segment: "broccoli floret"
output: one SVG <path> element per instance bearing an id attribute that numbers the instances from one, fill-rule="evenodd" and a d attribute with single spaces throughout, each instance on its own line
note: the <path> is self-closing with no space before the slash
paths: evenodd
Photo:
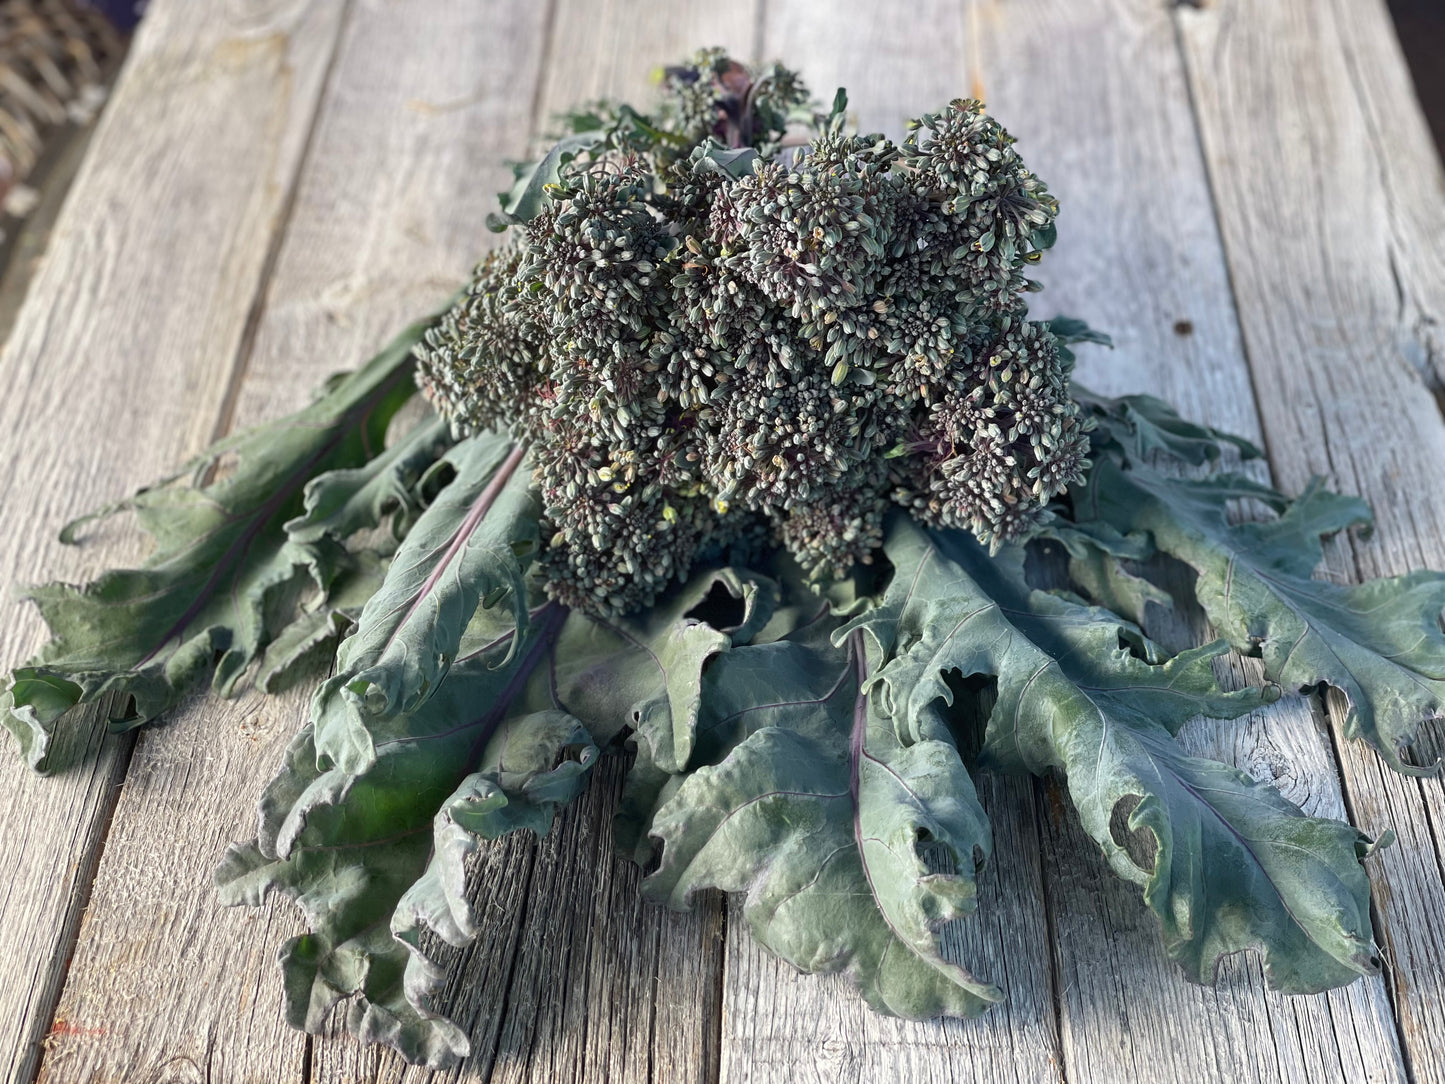
<path id="1" fill-rule="evenodd" d="M 766 528 L 815 578 L 841 577 L 879 547 L 885 510 L 895 502 L 929 524 L 968 529 L 992 545 L 1024 539 L 1047 515 L 1048 502 L 1081 477 L 1088 449 L 1087 422 L 1070 396 L 1068 366 L 1047 326 L 1027 319 L 1025 268 L 1052 243 L 1057 204 L 1020 159 L 1009 136 L 975 101 L 961 100 L 912 122 L 905 143 L 845 131 L 842 96 L 829 116 L 802 113 L 807 94 L 794 74 L 776 66 L 756 75 L 715 49 L 664 71 L 664 105 L 652 119 L 620 106 L 593 115 L 599 138 L 565 164 L 535 217 L 512 228 L 511 243 L 480 262 L 468 292 L 418 347 L 419 377 L 427 395 L 460 432 L 503 426 L 529 445 L 550 539 L 541 562 L 553 597 L 598 614 L 643 608 L 702 555 Z M 786 150 L 788 123 L 805 114 L 809 124 Z"/>

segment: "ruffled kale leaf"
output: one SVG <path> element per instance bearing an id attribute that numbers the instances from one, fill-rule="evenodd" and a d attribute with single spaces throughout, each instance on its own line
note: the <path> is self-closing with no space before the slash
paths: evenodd
<path id="1" fill-rule="evenodd" d="M 1084 529 L 1062 520 L 1055 520 L 1044 528 L 1040 537 L 1059 542 L 1067 556 L 1068 579 L 1090 600 L 1137 624 L 1144 624 L 1147 607 L 1152 604 L 1166 611 L 1174 609 L 1174 600 L 1170 594 L 1147 579 L 1139 569 L 1156 552 L 1146 535 L 1124 535 L 1104 524 L 1092 524 Z"/>
<path id="2" fill-rule="evenodd" d="M 426 698 L 402 713 L 359 713 L 352 720 L 372 751 L 365 762 L 330 758 L 319 745 L 315 724 L 302 729 L 262 798 L 258 838 L 230 850 L 216 875 L 225 903 L 257 905 L 273 889 L 298 900 L 312 928 L 281 951 L 288 1017 L 295 1026 L 317 1031 L 334 1004 L 347 1000 L 347 1026 L 365 1041 L 388 1041 L 413 1061 L 443 1066 L 468 1052 L 466 1035 L 430 1004 L 444 972 L 428 946 L 435 938 L 460 948 L 477 934 L 477 918 L 466 887 L 466 861 L 482 842 L 522 828 L 545 833 L 556 810 L 579 792 L 601 745 L 631 726 L 662 741 L 690 744 L 706 661 L 760 626 L 772 612 L 777 590 L 767 578 L 725 570 L 702 573 L 651 614 L 632 622 L 602 623 L 547 602 L 520 621 L 505 605 L 473 613 L 451 664 Z M 493 503 L 485 516 L 502 535 L 524 535 L 536 514 L 529 502 Z M 514 590 L 509 569 L 488 565 L 469 573 L 479 598 Z M 401 565 L 411 541 L 431 537 L 422 516 L 395 559 Z M 460 469 L 451 484 L 475 491 L 475 481 Z"/>
<path id="3" fill-rule="evenodd" d="M 189 685 L 214 665 L 213 689 L 229 696 L 273 638 L 298 616 L 297 601 L 309 590 L 313 597 L 298 614 L 309 619 L 341 577 L 356 567 L 344 535 L 322 522 L 303 539 L 287 535 L 286 524 L 307 512 L 310 487 L 319 477 L 360 468 L 384 449 L 387 425 L 414 391 L 411 352 L 426 324 L 408 329 L 358 372 L 334 380 L 316 401 L 296 414 L 216 443 L 179 474 L 95 515 L 130 510 L 157 545 L 139 569 L 109 571 L 88 586 L 50 584 L 31 591 L 54 638 L 11 678 L 0 704 L 0 719 L 12 731 L 31 766 L 47 771 L 53 734 L 74 709 L 110 693 L 120 694 L 118 726 L 132 726 L 154 718 L 175 704 Z M 61 537 L 70 542 L 77 526 L 94 516 L 68 526 Z"/>
<path id="4" fill-rule="evenodd" d="M 600 742 L 611 742 L 625 726 L 647 749 L 651 758 L 666 771 L 683 771 L 691 758 L 695 730 L 701 703 L 703 671 L 715 656 L 749 640 L 772 617 L 778 602 L 778 585 L 762 574 L 729 568 L 702 571 L 651 609 L 633 617 L 570 622 L 563 632 L 556 665 L 559 696 L 579 718 L 588 719 Z"/>
<path id="5" fill-rule="evenodd" d="M 1047 322 L 1049 330 L 1057 341 L 1060 356 L 1071 365 L 1076 359 L 1072 346 L 1084 343 L 1113 347 L 1112 338 L 1108 334 L 1093 328 L 1081 319 L 1059 314 Z"/>
<path id="6" fill-rule="evenodd" d="M 949 674 L 993 676 L 998 698 L 986 724 L 984 764 L 1039 773 L 1061 771 L 1082 823 L 1118 875 L 1142 887 L 1145 901 L 1159 918 L 1168 954 L 1196 981 L 1209 981 L 1221 957 L 1246 948 L 1259 948 L 1270 985 L 1293 993 L 1336 987 L 1379 968 L 1372 948 L 1368 882 L 1361 863 L 1370 842 L 1348 825 L 1305 815 L 1275 790 L 1226 765 L 1185 755 L 1172 737 L 1194 715 L 1231 718 L 1256 708 L 1269 698 L 1259 690 L 1219 691 L 1210 661 L 1228 649 L 1223 640 L 1167 659 L 1137 628 L 1110 613 L 1027 587 L 1017 550 L 992 559 L 972 540 L 958 533 L 931 534 L 898 522 L 884 545 L 897 573 L 880 607 L 850 624 L 893 658 L 876 673 L 877 694 L 906 737 L 950 694 Z"/>
<path id="7" fill-rule="evenodd" d="M 353 551 L 351 566 L 338 574 L 324 598 L 311 608 L 303 611 L 268 644 L 257 667 L 256 687 L 269 694 L 291 687 L 308 675 L 316 675 L 306 667 L 309 661 L 332 663 L 336 646 L 354 627 L 366 604 L 382 585 L 390 559 L 374 550 Z"/>
<path id="8" fill-rule="evenodd" d="M 1241 653 L 1262 657 L 1269 679 L 1305 692 L 1328 685 L 1341 691 L 1349 704 L 1343 727 L 1346 736 L 1365 739 L 1397 770 L 1414 774 L 1437 769 L 1439 763 L 1422 768 L 1404 758 L 1425 720 L 1439 718 L 1445 705 L 1445 634 L 1440 623 L 1445 604 L 1445 575 L 1428 569 L 1351 586 L 1312 578 L 1322 559 L 1321 539 L 1341 530 L 1372 523 L 1369 508 L 1361 499 L 1329 493 L 1316 481 L 1295 501 L 1247 479 L 1227 474 L 1199 480 L 1177 480 L 1140 464 L 1128 470 L 1108 457 L 1096 466 L 1088 487 L 1076 496 L 1076 518 L 1126 532 L 1146 532 L 1156 548 L 1190 565 L 1198 574 L 1194 592 L 1213 626 Z M 1256 500 L 1279 514 L 1264 522 L 1230 523 L 1231 501 Z"/>
<path id="9" fill-rule="evenodd" d="M 520 469 L 525 450 L 502 436 L 484 432 L 453 447 L 432 470 L 455 475 L 419 517 L 394 556 L 383 583 L 361 611 L 354 633 L 343 642 L 337 656 L 337 673 L 320 686 L 313 701 L 312 718 L 318 754 L 349 773 L 363 772 L 375 756 L 368 720 L 415 712 L 440 685 L 478 608 L 507 601 L 515 628 L 527 621 L 527 591 L 523 577 L 537 547 L 539 506 L 530 490 L 530 472 Z"/>
<path id="10" fill-rule="evenodd" d="M 359 467 L 329 471 L 306 484 L 303 514 L 284 525 L 289 538 L 301 544 L 315 544 L 325 537 L 345 540 L 386 523 L 393 541 L 400 543 L 424 508 L 423 479 L 452 443 L 446 423 L 433 415 L 415 427 L 401 439 Z"/>
<path id="11" fill-rule="evenodd" d="M 423 510 L 427 495 L 422 482 L 452 442 L 446 424 L 435 417 L 415 426 L 406 436 L 360 467 L 330 471 L 312 480 L 305 489 L 304 513 L 284 526 L 291 541 L 310 546 L 329 538 L 348 542 L 351 564 L 337 574 L 326 596 L 301 612 L 267 647 L 258 669 L 257 685 L 267 693 L 278 691 L 297 677 L 304 660 L 322 656 L 322 648 L 333 646 L 354 627 L 365 605 L 382 586 L 392 553 Z M 387 533 L 376 538 L 376 529 L 383 527 Z"/>
<path id="12" fill-rule="evenodd" d="M 635 759 L 627 775 L 616 824 L 619 849 L 645 864 L 651 850 L 645 830 L 662 795 L 692 761 L 696 730 L 703 697 L 703 674 L 716 657 L 736 645 L 746 644 L 776 615 L 780 585 L 762 574 L 728 568 L 702 571 L 651 610 L 627 619 L 573 618 L 562 629 L 553 665 L 553 682 L 559 702 L 587 724 L 598 744 L 606 746 L 625 736 L 635 745 Z"/>
<path id="13" fill-rule="evenodd" d="M 1195 467 L 1219 462 L 1228 449 L 1244 460 L 1260 459 L 1263 453 L 1251 442 L 1241 437 L 1184 419 L 1167 402 L 1148 395 L 1132 395 L 1115 398 L 1101 396 L 1075 384 L 1072 389 L 1075 399 L 1088 408 L 1101 433 L 1128 462 L 1148 463 L 1157 455 Z"/>
<path id="14" fill-rule="evenodd" d="M 940 934 L 945 923 L 970 913 L 976 905 L 975 870 L 991 851 L 991 832 L 951 733 L 937 709 L 915 721 L 915 735 L 905 738 L 862 686 L 873 664 L 856 635 L 837 647 L 828 638 L 839 622 L 825 616 L 777 641 L 737 647 L 715 658 L 705 675 L 691 772 L 673 778 L 648 827 L 662 846 L 659 867 L 643 883 L 648 896 L 682 908 L 700 888 L 744 893 L 743 915 L 760 943 L 805 972 L 846 972 L 874 1008 L 909 1018 L 974 1015 L 1002 997 L 999 989 L 974 977 L 944 951 Z"/>
<path id="15" fill-rule="evenodd" d="M 464 862 L 480 841 L 522 828 L 545 832 L 556 809 L 578 792 L 597 751 L 585 728 L 555 705 L 544 663 L 567 614 L 550 604 L 524 627 L 475 627 L 457 660 L 429 699 L 411 714 L 368 718 L 375 759 L 358 774 L 319 759 L 312 726 L 305 727 L 288 750 L 282 767 L 263 795 L 258 840 L 230 848 L 216 874 L 223 903 L 257 905 L 274 889 L 298 900 L 312 929 L 284 945 L 281 956 L 288 1019 L 295 1026 L 316 1032 L 336 1002 L 348 998 L 347 1026 L 364 1041 L 388 1041 L 411 1060 L 441 1067 L 468 1053 L 466 1034 L 428 1004 L 442 971 L 425 949 L 426 930 L 455 946 L 467 942 L 477 923 L 466 893 Z"/>

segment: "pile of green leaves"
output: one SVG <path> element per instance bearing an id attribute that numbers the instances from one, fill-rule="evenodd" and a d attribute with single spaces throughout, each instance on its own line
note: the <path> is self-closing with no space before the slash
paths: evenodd
<path id="1" fill-rule="evenodd" d="M 1352 586 L 1314 579 L 1324 536 L 1370 522 L 1364 503 L 1312 486 L 1295 500 L 1218 465 L 1258 454 L 1245 442 L 1187 422 L 1154 398 L 1075 396 L 1093 423 L 1087 479 L 1052 506 L 1053 520 L 1032 542 L 989 551 L 965 531 L 927 528 L 897 509 L 886 522 L 880 560 L 820 589 L 782 548 L 703 563 L 647 610 L 625 617 L 593 616 L 548 598 L 539 570 L 541 506 L 520 448 L 491 431 L 457 439 L 434 417 L 394 434 L 396 413 L 411 395 L 419 325 L 297 414 L 216 445 L 181 474 L 123 503 L 157 542 L 148 562 L 83 587 L 49 586 L 33 592 L 55 638 L 8 682 L 0 714 L 34 768 L 50 770 L 58 733 L 85 724 L 85 704 L 110 703 L 120 729 L 155 719 L 207 672 L 220 694 L 283 685 L 334 650 L 334 665 L 261 801 L 256 840 L 229 849 L 216 875 L 224 902 L 254 905 L 278 891 L 300 903 L 311 929 L 280 948 L 289 1020 L 312 1031 L 343 1001 L 351 1031 L 436 1067 L 468 1053 L 468 1037 L 433 1000 L 445 974 L 431 947 L 467 944 L 481 923 L 467 886 L 468 859 L 488 841 L 521 828 L 544 833 L 603 754 L 630 757 L 618 838 L 649 871 L 644 892 L 675 908 L 707 888 L 745 894 L 744 916 L 761 944 L 805 971 L 846 972 L 875 1009 L 910 1018 L 975 1015 L 1003 996 L 944 950 L 943 927 L 975 911 L 977 870 L 991 857 L 991 829 L 974 791 L 979 770 L 1060 776 L 1081 823 L 1119 876 L 1139 886 L 1171 956 L 1192 980 L 1209 981 L 1221 956 L 1253 947 L 1272 985 L 1290 992 L 1322 991 L 1376 970 L 1364 860 L 1373 844 L 1349 825 L 1308 816 L 1270 787 L 1225 764 L 1185 755 L 1173 737 L 1191 718 L 1236 718 L 1291 690 L 1338 689 L 1349 705 L 1344 729 L 1408 773 L 1406 748 L 1445 696 L 1445 575 L 1426 571 Z M 1140 629 L 1147 607 L 1179 603 L 1142 574 L 1160 554 L 1194 570 L 1193 593 L 1221 639 L 1171 655 Z M 1262 658 L 1269 685 L 1225 692 L 1212 664 L 1231 649 Z M 1038 551 L 1048 544 L 1067 553 L 1067 575 L 1043 589 Z M 1075 321 L 1053 320 L 1050 332 L 1064 344 L 1095 337 Z M 1240 504 L 1269 513 L 1239 523 Z"/>

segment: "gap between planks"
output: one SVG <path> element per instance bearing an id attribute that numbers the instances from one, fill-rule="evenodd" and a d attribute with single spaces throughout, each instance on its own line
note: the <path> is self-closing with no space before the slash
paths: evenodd
<path id="1" fill-rule="evenodd" d="M 282 246 L 293 216 L 301 180 L 313 151 L 327 89 L 331 82 L 340 50 L 334 45 L 320 77 L 321 92 L 295 166 L 290 176 L 271 232 L 243 327 L 241 338 L 234 355 L 224 397 L 218 411 L 210 441 L 219 441 L 234 430 L 236 409 L 249 368 L 268 293 Z M 338 43 L 345 38 L 348 23 L 356 0 L 339 0 L 342 5 L 335 38 Z"/>

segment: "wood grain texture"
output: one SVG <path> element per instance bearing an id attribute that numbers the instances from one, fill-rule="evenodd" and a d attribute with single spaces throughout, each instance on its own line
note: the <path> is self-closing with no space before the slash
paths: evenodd
<path id="1" fill-rule="evenodd" d="M 0 364 L 6 394 L 0 400 L 0 502 L 11 528 L 0 541 L 0 581 L 89 578 L 106 565 L 137 559 L 145 547 L 131 530 L 102 527 L 78 550 L 52 541 L 62 522 L 158 476 L 210 438 L 310 124 L 338 28 L 340 0 L 308 4 L 237 3 L 219 13 L 194 4 L 157 2 L 139 37 L 53 235 Z M 63 759 L 80 765 L 58 779 L 38 780 L 20 763 L 8 738 L 0 772 L 0 1073 L 6 1081 L 31 1079 L 48 1028 L 100 847 L 134 738 L 102 739 L 98 730 L 81 734 Z M 7 594 L 0 631 L 0 656 L 8 668 L 32 653 L 43 639 L 39 618 Z M 59 1017 L 51 1041 L 89 1024 Z"/>
<path id="2" fill-rule="evenodd" d="M 198 694 L 177 710 L 163 728 L 142 733 L 120 796 L 39 1075 L 46 1084 L 96 1080 L 234 1081 L 238 1084 L 279 1084 L 303 1079 L 306 1036 L 286 1029 L 274 961 L 277 946 L 303 929 L 290 908 L 275 906 L 257 911 L 220 911 L 210 873 L 229 840 L 254 834 L 254 795 L 268 774 L 252 765 L 274 761 L 304 714 L 308 697 L 298 690 L 283 696 L 220 702 Z"/>
<path id="3" fill-rule="evenodd" d="M 561 828 L 542 842 L 532 874 L 529 904 L 491 1082 L 646 1081 L 704 1084 L 716 1078 L 717 986 L 722 951 L 719 901 L 711 900 L 687 914 L 675 914 L 642 899 L 639 867 L 614 853 L 612 822 L 623 779 L 622 759 L 610 756 L 600 763 L 588 792 Z"/>
<path id="4" fill-rule="evenodd" d="M 1328 549 L 1327 574 L 1351 579 L 1403 572 L 1414 567 L 1445 568 L 1445 429 L 1438 406 L 1445 352 L 1445 182 L 1382 3 L 1251 3 L 1225 1 L 1177 16 L 1273 469 L 1285 489 L 1296 492 L 1315 473 L 1344 491 L 1370 497 L 1379 524 L 1373 541 L 1342 540 Z M 1393 775 L 1369 750 L 1341 738 L 1338 712 L 1331 713 L 1353 819 L 1369 834 L 1394 828 L 1400 843 L 1382 853 L 1376 866 L 1376 904 L 1384 929 L 1386 964 L 1409 1069 L 1417 1081 L 1445 1081 L 1445 888 L 1439 843 L 1445 822 L 1445 794 L 1439 778 L 1411 780 Z M 1439 749 L 1438 730 L 1424 744 L 1426 753 Z"/>
<path id="5" fill-rule="evenodd" d="M 483 247 L 490 192 L 505 182 L 504 158 L 522 152 L 530 122 L 527 89 L 539 71 L 542 13 L 526 3 L 462 5 L 436 0 L 426 5 L 359 1 L 348 12 L 251 348 L 242 360 L 246 378 L 221 424 L 247 425 L 292 411 L 327 374 L 363 360 L 403 324 L 445 301 Z M 254 836 L 255 803 L 289 739 L 307 715 L 308 691 L 280 698 L 202 699 L 140 736 L 116 813 L 58 1015 L 66 1024 L 43 1068 L 45 1080 L 208 1079 L 242 1084 L 303 1080 L 310 1040 L 284 1023 L 275 949 L 303 927 L 294 906 L 279 898 L 258 912 L 218 906 L 211 873 L 229 841 Z M 240 294 L 232 302 L 244 315 L 252 299 Z"/>

